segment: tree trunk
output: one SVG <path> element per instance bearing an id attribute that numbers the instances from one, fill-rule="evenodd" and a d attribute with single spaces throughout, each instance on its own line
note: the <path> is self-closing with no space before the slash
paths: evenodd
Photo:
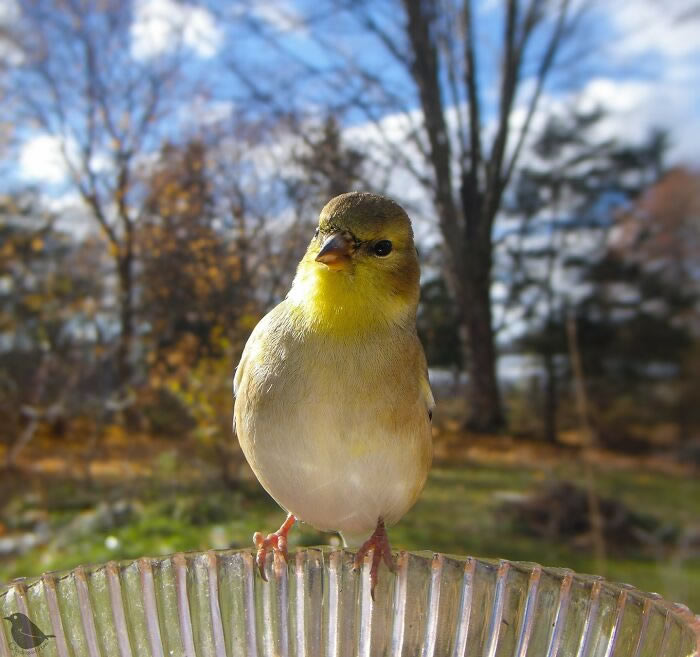
<path id="1" fill-rule="evenodd" d="M 483 194 L 479 192 L 476 179 L 463 172 L 460 194 L 466 232 L 463 245 L 451 244 L 455 260 L 459 263 L 459 279 L 460 287 L 457 299 L 463 324 L 468 331 L 467 354 L 467 370 L 469 378 L 468 395 L 469 413 L 466 427 L 476 431 L 488 433 L 501 431 L 505 425 L 505 418 L 502 409 L 497 376 L 497 358 L 492 320 L 491 293 L 492 246 L 491 222 L 485 211 Z"/>
<path id="2" fill-rule="evenodd" d="M 496 359 L 495 342 L 492 327 L 490 288 L 490 272 L 480 272 L 477 276 L 472 265 L 472 275 L 464 281 L 466 294 L 462 298 L 462 313 L 469 332 L 469 347 L 468 363 L 469 385 L 468 392 L 469 410 L 468 427 L 474 431 L 485 432 L 497 432 L 504 428 L 504 417 L 502 411 L 496 371 Z"/>
<path id="3" fill-rule="evenodd" d="M 119 384 L 124 385 L 129 381 L 131 374 L 131 366 L 130 359 L 133 336 L 133 324 L 134 320 L 133 305 L 133 259 L 130 251 L 126 254 L 119 257 L 117 263 L 119 287 L 120 323 L 120 334 L 117 355 L 117 371 Z"/>
<path id="4" fill-rule="evenodd" d="M 433 169 L 435 181 L 434 200 L 446 249 L 446 265 L 447 279 L 459 307 L 461 320 L 468 332 L 467 368 L 469 373 L 470 428 L 485 432 L 500 431 L 504 424 L 496 374 L 494 337 L 492 328 L 490 291 L 492 247 L 491 228 L 500 198 L 494 189 L 489 195 L 480 192 L 480 156 L 475 152 L 471 168 L 462 168 L 461 207 L 458 211 L 454 195 L 449 134 L 441 93 L 439 59 L 435 26 L 439 9 L 437 2 L 419 2 L 415 0 L 403 0 L 408 20 L 407 29 L 413 52 L 410 64 L 410 72 L 418 88 L 430 150 L 429 162 Z M 478 138 L 478 113 L 471 113 L 474 126 L 473 139 Z M 472 98 L 472 111 L 476 108 L 476 99 Z M 500 185 L 500 178 L 495 176 L 495 185 Z"/>
<path id="5" fill-rule="evenodd" d="M 543 358 L 545 380 L 544 382 L 545 388 L 544 392 L 545 396 L 544 413 L 544 436 L 545 440 L 553 444 L 557 444 L 557 420 L 558 396 L 554 355 L 550 348 L 546 348 Z"/>

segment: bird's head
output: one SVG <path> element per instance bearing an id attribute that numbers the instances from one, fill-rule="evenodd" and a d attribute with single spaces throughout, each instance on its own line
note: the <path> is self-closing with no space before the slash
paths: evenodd
<path id="1" fill-rule="evenodd" d="M 353 192 L 334 197 L 321 211 L 318 226 L 299 266 L 290 297 L 300 302 L 306 299 L 311 305 L 310 309 L 321 322 L 342 321 L 349 330 L 378 318 L 390 321 L 402 315 L 414 316 L 419 294 L 419 265 L 410 220 L 403 208 L 389 198 L 369 193 Z"/>
<path id="2" fill-rule="evenodd" d="M 402 207 L 390 199 L 374 194 L 353 192 L 335 197 L 322 209 L 317 230 L 306 254 L 314 257 L 314 261 L 323 265 L 330 270 L 351 273 L 358 268 L 374 271 L 379 275 L 397 272 L 404 275 L 415 273 L 417 269 L 416 253 L 410 220 Z"/>
<path id="3" fill-rule="evenodd" d="M 5 620 L 12 622 L 21 618 L 20 614 L 16 613 L 14 613 L 7 617 L 4 617 Z"/>

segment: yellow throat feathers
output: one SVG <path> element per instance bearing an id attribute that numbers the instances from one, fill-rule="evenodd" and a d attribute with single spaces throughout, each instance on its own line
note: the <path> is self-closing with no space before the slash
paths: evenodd
<path id="1" fill-rule="evenodd" d="M 294 319 L 302 324 L 304 328 L 341 336 L 348 336 L 395 325 L 407 326 L 414 322 L 418 298 L 418 285 L 396 285 L 401 275 L 388 276 L 382 271 L 376 271 L 362 263 L 353 267 L 353 271 L 332 271 L 312 258 L 305 257 L 300 264 L 288 299 L 292 305 Z"/>

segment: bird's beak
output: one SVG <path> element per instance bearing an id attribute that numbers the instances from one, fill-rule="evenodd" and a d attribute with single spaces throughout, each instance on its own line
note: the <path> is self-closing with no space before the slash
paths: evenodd
<path id="1" fill-rule="evenodd" d="M 323 244 L 315 260 L 326 265 L 330 270 L 339 270 L 344 269 L 349 265 L 353 248 L 353 242 L 346 234 L 338 232 L 329 236 Z"/>
<path id="2" fill-rule="evenodd" d="M 4 617 L 5 620 L 12 621 L 12 618 L 10 617 Z"/>

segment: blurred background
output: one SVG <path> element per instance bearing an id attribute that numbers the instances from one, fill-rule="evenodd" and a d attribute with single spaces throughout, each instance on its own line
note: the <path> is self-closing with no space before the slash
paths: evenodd
<path id="1" fill-rule="evenodd" d="M 421 500 L 391 533 L 394 547 L 536 561 L 601 574 L 700 608 L 700 105 L 700 5 L 696 1 L 494 0 L 290 0 L 236 2 L 157 0 L 4 0 L 0 10 L 0 581 L 84 563 L 185 550 L 249 546 L 253 531 L 276 529 L 285 516 L 256 482 L 231 434 L 233 371 L 250 330 L 268 309 L 284 297 L 323 204 L 339 192 L 367 190 L 388 194 L 404 205 L 413 219 L 422 265 L 422 297 L 418 319 L 437 403 L 434 419 L 435 465 Z M 304 526 L 291 532 L 290 546 L 334 542 L 337 538 Z"/>

